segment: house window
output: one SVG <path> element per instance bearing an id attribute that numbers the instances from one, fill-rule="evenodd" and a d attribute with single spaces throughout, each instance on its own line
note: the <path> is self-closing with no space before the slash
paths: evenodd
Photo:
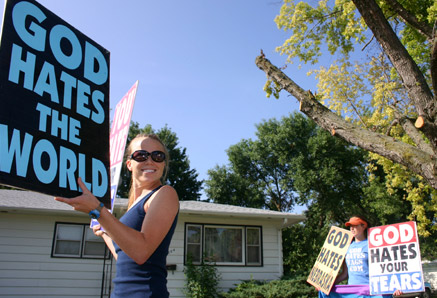
<path id="1" fill-rule="evenodd" d="M 185 262 L 190 258 L 194 264 L 200 264 L 202 257 L 219 265 L 262 266 L 262 254 L 261 227 L 235 226 L 208 225 L 192 224 L 186 224 L 185 232 Z"/>
<path id="2" fill-rule="evenodd" d="M 202 248 L 201 242 L 202 238 L 202 227 L 198 225 L 187 225 L 186 232 L 186 256 L 191 258 L 193 264 L 198 264 L 201 262 Z"/>
<path id="3" fill-rule="evenodd" d="M 260 228 L 258 227 L 247 227 L 246 230 L 246 237 L 247 241 L 246 248 L 246 252 L 247 258 L 246 256 L 247 265 L 261 265 L 261 237 Z"/>
<path id="4" fill-rule="evenodd" d="M 108 252 L 105 248 L 105 244 L 102 238 L 94 235 L 92 229 L 90 229 L 89 225 L 83 224 L 76 224 L 56 223 L 55 232 L 52 250 L 52 256 L 55 257 L 80 258 L 101 258 L 108 257 Z"/>

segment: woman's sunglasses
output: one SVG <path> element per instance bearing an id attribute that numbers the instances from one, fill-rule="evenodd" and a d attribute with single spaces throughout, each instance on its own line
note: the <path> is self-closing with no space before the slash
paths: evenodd
<path id="1" fill-rule="evenodd" d="M 132 159 L 138 162 L 143 162 L 147 160 L 150 155 L 151 157 L 151 158 L 154 162 L 158 162 L 159 163 L 165 161 L 165 153 L 161 151 L 154 151 L 150 153 L 144 150 L 137 150 L 131 154 L 130 159 Z"/>

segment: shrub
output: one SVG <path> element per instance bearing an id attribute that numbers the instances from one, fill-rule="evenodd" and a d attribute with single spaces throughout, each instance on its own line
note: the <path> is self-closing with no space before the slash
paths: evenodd
<path id="1" fill-rule="evenodd" d="M 191 258 L 188 258 L 187 263 L 184 270 L 186 278 L 186 283 L 185 287 L 184 292 L 187 298 L 211 298 L 218 297 L 218 285 L 220 278 L 220 274 L 219 274 L 215 265 L 211 263 L 206 263 L 203 259 L 200 265 L 193 265 Z"/>
<path id="2" fill-rule="evenodd" d="M 236 288 L 232 289 L 227 293 L 221 293 L 222 297 L 227 298 L 246 298 L 250 297 L 257 298 L 300 298 L 317 297 L 317 292 L 313 287 L 306 282 L 306 277 L 296 277 L 292 279 L 278 280 L 267 282 L 262 282 L 253 280 L 244 282 L 236 286 Z"/>

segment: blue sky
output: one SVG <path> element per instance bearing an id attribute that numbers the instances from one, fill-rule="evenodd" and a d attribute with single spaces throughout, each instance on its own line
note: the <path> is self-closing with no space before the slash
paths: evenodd
<path id="1" fill-rule="evenodd" d="M 140 128 L 150 123 L 155 130 L 167 125 L 179 137 L 179 145 L 186 148 L 191 167 L 197 170 L 200 179 L 208 179 L 207 171 L 217 165 L 223 165 L 228 163 L 226 149 L 243 139 L 254 138 L 257 124 L 271 118 L 280 118 L 298 109 L 297 99 L 285 94 L 278 100 L 272 98 L 267 99 L 262 89 L 266 80 L 265 73 L 257 68 L 254 61 L 262 49 L 268 58 L 276 65 L 283 66 L 286 59 L 275 52 L 275 48 L 283 43 L 288 35 L 277 28 L 273 18 L 278 15 L 282 2 L 277 0 L 231 0 L 211 1 L 207 0 L 165 1 L 133 0 L 126 1 L 104 0 L 76 0 L 72 1 L 40 0 L 40 3 L 111 52 L 110 69 L 110 98 L 112 111 L 116 104 L 135 82 L 140 80 L 132 120 L 140 123 Z M 316 83 L 296 66 L 287 67 L 287 73 L 302 87 L 314 90 Z"/>

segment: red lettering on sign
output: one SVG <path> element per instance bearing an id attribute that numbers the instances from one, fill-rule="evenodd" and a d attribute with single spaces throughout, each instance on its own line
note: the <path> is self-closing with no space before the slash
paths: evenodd
<path id="1" fill-rule="evenodd" d="M 383 246 L 396 245 L 415 242 L 417 241 L 416 236 L 417 235 L 416 226 L 415 222 L 411 221 L 412 222 L 408 222 L 390 225 L 378 227 L 376 227 L 369 229 L 369 234 L 368 238 L 369 244 L 369 248 L 378 247 Z"/>

